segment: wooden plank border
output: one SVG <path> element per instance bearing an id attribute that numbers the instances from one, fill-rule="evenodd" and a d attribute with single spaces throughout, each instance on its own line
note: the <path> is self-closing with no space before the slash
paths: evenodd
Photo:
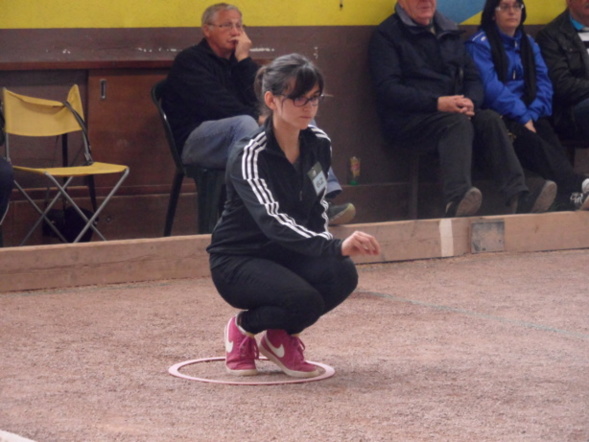
<path id="1" fill-rule="evenodd" d="M 208 255 L 205 250 L 210 241 L 210 235 L 193 235 L 164 238 L 97 242 L 92 243 L 0 248 L 0 293 L 31 290 L 201 277 L 209 276 Z M 589 212 L 559 212 L 535 215 L 518 215 L 388 222 L 346 225 L 333 228 L 334 235 L 344 237 L 354 230 L 363 230 L 376 236 L 382 244 L 382 255 L 377 257 L 363 257 L 355 260 L 359 263 L 377 263 L 460 256 L 471 253 L 471 227 L 473 222 L 490 221 L 500 221 L 504 223 L 504 252 L 493 253 L 525 252 L 589 248 Z"/>

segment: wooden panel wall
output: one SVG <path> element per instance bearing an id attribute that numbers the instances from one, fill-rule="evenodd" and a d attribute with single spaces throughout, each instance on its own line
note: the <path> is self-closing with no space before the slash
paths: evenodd
<path id="1" fill-rule="evenodd" d="M 177 52 L 201 40 L 200 30 L 193 28 L 124 28 L 118 29 L 0 29 L 0 85 L 22 93 L 61 100 L 72 83 L 79 83 L 84 95 L 96 159 L 131 165 L 131 175 L 103 219 L 106 234 L 109 240 L 161 236 L 168 193 L 174 169 L 149 94 L 151 84 L 163 77 Z M 291 52 L 299 52 L 314 60 L 325 72 L 327 92 L 333 96 L 323 103 L 316 121 L 330 135 L 334 148 L 334 169 L 343 185 L 347 182 L 349 157 L 358 156 L 362 163 L 360 186 L 346 187 L 338 201 L 352 201 L 358 208 L 357 223 L 406 219 L 408 187 L 408 162 L 402 152 L 391 150 L 382 137 L 376 113 L 368 69 L 367 46 L 374 26 L 342 26 L 310 27 L 250 27 L 248 32 L 253 42 L 252 57 L 266 60 Z M 33 215 L 15 191 L 13 204 L 4 225 L 5 245 L 16 245 Z M 420 212 L 422 217 L 441 217 L 441 202 L 435 174 L 421 174 Z M 194 184 L 186 182 L 173 234 L 196 233 L 196 216 L 194 202 Z M 485 193 L 485 204 L 491 203 L 486 213 L 494 213 L 492 187 L 489 198 Z M 107 80 L 107 99 L 100 98 L 100 82 Z M 40 244 L 52 241 L 37 235 L 32 243 Z M 466 26 L 467 35 L 476 28 Z M 34 154 L 24 151 L 24 158 Z"/>

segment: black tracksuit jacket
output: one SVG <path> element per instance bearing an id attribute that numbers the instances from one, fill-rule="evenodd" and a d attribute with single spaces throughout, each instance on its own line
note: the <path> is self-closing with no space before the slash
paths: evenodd
<path id="1" fill-rule="evenodd" d="M 300 147 L 299 168 L 290 163 L 279 146 L 272 131 L 271 117 L 267 123 L 254 135 L 235 144 L 230 153 L 226 171 L 227 199 L 223 213 L 212 235 L 212 241 L 207 250 L 209 253 L 247 255 L 270 258 L 286 250 L 309 256 L 341 256 L 341 239 L 334 239 L 328 230 L 327 205 L 325 199 L 325 185 L 317 191 L 309 174 L 312 169 L 321 170 L 326 180 L 331 161 L 331 141 L 321 129 L 310 126 L 300 133 Z"/>

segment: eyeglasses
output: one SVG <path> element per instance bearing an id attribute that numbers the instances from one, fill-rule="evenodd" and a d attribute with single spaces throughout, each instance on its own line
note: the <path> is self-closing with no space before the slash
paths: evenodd
<path id="1" fill-rule="evenodd" d="M 206 25 L 211 26 L 218 27 L 222 32 L 226 32 L 230 30 L 235 29 L 240 32 L 244 30 L 246 26 L 240 23 L 224 23 L 219 25 L 215 24 L 209 23 Z"/>
<path id="2" fill-rule="evenodd" d="M 521 12 L 525 7 L 525 5 L 521 3 L 516 3 L 512 5 L 506 4 L 501 4 L 494 9 L 499 12 L 509 12 L 507 11 L 512 10 L 515 12 Z"/>
<path id="3" fill-rule="evenodd" d="M 310 103 L 314 106 L 318 106 L 319 102 L 320 102 L 326 97 L 323 95 L 315 95 L 309 98 L 304 96 L 294 97 L 296 98 L 289 97 L 285 95 L 280 95 L 287 98 L 288 99 L 292 100 L 294 106 L 299 107 L 303 107 Z"/>

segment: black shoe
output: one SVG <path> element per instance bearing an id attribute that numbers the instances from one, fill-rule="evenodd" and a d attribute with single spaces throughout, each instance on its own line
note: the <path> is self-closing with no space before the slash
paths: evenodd
<path id="1" fill-rule="evenodd" d="M 462 197 L 461 199 L 448 203 L 445 215 L 447 217 L 462 217 L 473 216 L 480 208 L 482 201 L 482 193 L 477 187 L 471 187 Z"/>
<path id="2" fill-rule="evenodd" d="M 329 201 L 329 205 L 327 213 L 329 220 L 329 225 L 336 225 L 349 223 L 355 216 L 356 212 L 355 206 L 351 203 L 346 203 L 339 205 L 335 205 Z"/>
<path id="3" fill-rule="evenodd" d="M 552 205 L 556 197 L 557 191 L 557 186 L 555 182 L 547 180 L 540 186 L 538 186 L 535 190 L 521 194 L 516 202 L 516 208 L 515 213 L 542 213 L 547 211 Z"/>

